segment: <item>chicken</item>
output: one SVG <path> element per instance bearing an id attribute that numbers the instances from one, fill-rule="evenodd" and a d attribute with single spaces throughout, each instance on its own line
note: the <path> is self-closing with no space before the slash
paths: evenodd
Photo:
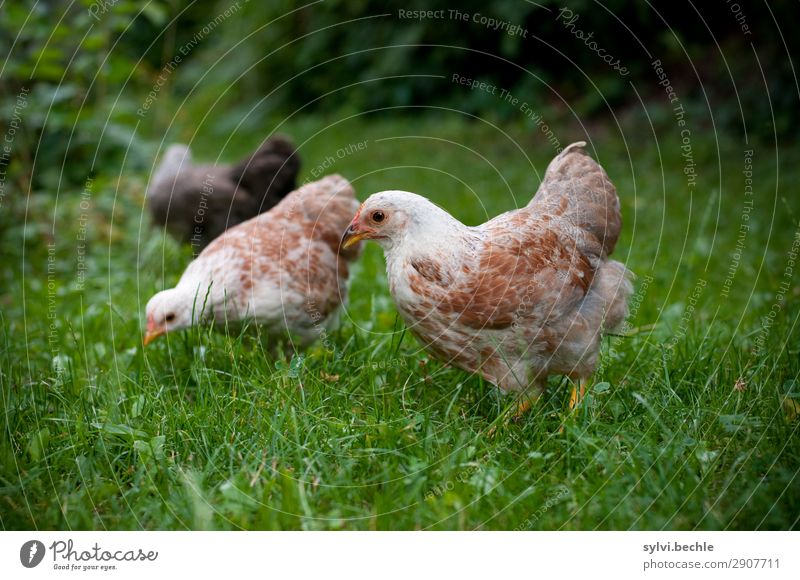
<path id="1" fill-rule="evenodd" d="M 148 188 L 147 198 L 154 224 L 163 227 L 181 242 L 191 244 L 195 256 L 214 239 L 227 229 L 272 208 L 287 194 L 294 189 L 300 165 L 300 160 L 291 142 L 280 136 L 266 140 L 256 152 L 235 165 L 192 165 L 190 149 L 184 145 L 174 144 L 169 147 Z"/>
<path id="2" fill-rule="evenodd" d="M 300 347 L 306 346 L 326 333 L 347 293 L 348 264 L 358 256 L 360 247 L 339 251 L 340 236 L 359 204 L 350 183 L 341 176 L 332 175 L 303 186 L 289 195 L 271 210 L 230 229 L 212 242 L 186 269 L 176 287 L 158 293 L 151 298 L 146 307 L 147 324 L 144 345 L 166 333 L 187 328 L 199 322 L 214 321 L 218 323 L 252 321 L 258 324 L 270 335 L 277 337 L 291 335 Z"/>
<path id="3" fill-rule="evenodd" d="M 616 191 L 602 167 L 584 152 L 585 142 L 572 143 L 551 162 L 535 197 L 526 207 L 505 213 L 477 227 L 468 227 L 423 197 L 405 191 L 384 191 L 370 196 L 362 205 L 343 236 L 342 248 L 372 238 L 384 248 L 389 287 L 399 312 L 409 328 L 431 354 L 445 362 L 479 375 L 505 392 L 522 393 L 519 411 L 523 413 L 544 389 L 548 375 L 558 374 L 581 380 L 589 377 L 597 366 L 601 334 L 621 324 L 627 313 L 627 302 L 632 290 L 632 273 L 621 263 L 610 259 L 621 230 L 621 216 Z M 577 397 L 573 386 L 572 407 Z"/>

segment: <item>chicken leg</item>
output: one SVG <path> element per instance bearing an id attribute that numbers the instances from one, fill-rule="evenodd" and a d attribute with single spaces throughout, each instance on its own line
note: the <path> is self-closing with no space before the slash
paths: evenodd
<path id="1" fill-rule="evenodd" d="M 571 411 L 574 410 L 578 403 L 584 399 L 589 380 L 589 379 L 584 377 L 579 379 L 578 384 L 578 388 L 573 382 L 571 389 L 569 403 L 569 408 Z"/>

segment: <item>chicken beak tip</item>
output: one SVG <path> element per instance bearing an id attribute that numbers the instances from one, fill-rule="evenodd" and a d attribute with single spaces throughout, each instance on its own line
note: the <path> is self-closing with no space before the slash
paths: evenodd
<path id="1" fill-rule="evenodd" d="M 148 330 L 145 335 L 143 341 L 143 346 L 145 347 L 162 335 L 164 334 L 164 331 L 155 330 L 155 331 Z"/>
<path id="2" fill-rule="evenodd" d="M 362 236 L 359 234 L 353 234 L 345 237 L 342 242 L 341 248 L 346 250 L 361 240 Z"/>
<path id="3" fill-rule="evenodd" d="M 341 249 L 345 250 L 349 248 L 363 239 L 367 236 L 367 232 L 361 231 L 356 230 L 352 223 L 347 229 L 344 234 L 340 244 Z"/>

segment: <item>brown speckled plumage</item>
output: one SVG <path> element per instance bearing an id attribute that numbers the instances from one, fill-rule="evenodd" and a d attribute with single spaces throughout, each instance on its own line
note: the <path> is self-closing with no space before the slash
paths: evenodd
<path id="1" fill-rule="evenodd" d="M 287 332 L 299 340 L 301 347 L 322 336 L 346 296 L 350 262 L 358 256 L 360 248 L 355 246 L 346 252 L 339 253 L 340 236 L 359 204 L 350 183 L 341 176 L 332 175 L 303 186 L 286 197 L 274 208 L 228 230 L 216 239 L 189 265 L 175 288 L 161 292 L 151 299 L 147 307 L 148 325 L 168 331 L 187 327 L 202 319 L 213 319 L 220 323 L 252 320 L 273 335 L 285 336 Z M 174 323 L 168 323 L 170 313 L 175 315 Z"/>
<path id="2" fill-rule="evenodd" d="M 373 195 L 362 205 L 350 231 L 366 233 L 360 238 L 375 238 L 385 249 L 390 289 L 398 309 L 414 335 L 438 358 L 472 372 L 476 372 L 505 391 L 522 391 L 543 386 L 548 374 L 562 374 L 577 378 L 589 376 L 596 367 L 602 330 L 609 330 L 620 324 L 626 315 L 632 275 L 621 263 L 608 259 L 619 237 L 622 222 L 616 191 L 603 169 L 583 151 L 584 143 L 571 144 L 551 162 L 535 197 L 526 207 L 507 212 L 479 226 L 467 227 L 422 197 L 407 192 L 389 191 Z M 370 220 L 377 210 L 383 214 L 379 224 Z"/>

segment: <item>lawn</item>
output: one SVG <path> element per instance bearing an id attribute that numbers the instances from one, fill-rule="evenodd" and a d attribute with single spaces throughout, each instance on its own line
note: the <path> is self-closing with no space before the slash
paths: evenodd
<path id="1" fill-rule="evenodd" d="M 507 424 L 498 419 L 508 404 L 491 385 L 427 356 L 399 322 L 389 295 L 381 250 L 372 243 L 353 273 L 350 301 L 330 342 L 298 354 L 283 348 L 279 357 L 254 330 L 231 336 L 196 328 L 142 348 L 143 306 L 153 293 L 176 283 L 191 253 L 150 228 L 142 197 L 149 170 L 131 166 L 101 171 L 82 188 L 70 188 L 21 196 L 4 217 L 0 341 L 0 525 L 9 529 L 792 529 L 800 519 L 800 380 L 800 286 L 797 275 L 800 149 L 740 141 L 702 128 L 692 131 L 693 185 L 679 130 L 668 115 L 650 125 L 638 117 L 622 121 L 623 131 L 564 122 L 558 136 L 562 146 L 589 135 L 592 153 L 604 166 L 619 189 L 625 225 L 615 256 L 638 275 L 631 316 L 620 336 L 608 337 L 590 393 L 574 413 L 567 410 L 568 384 L 553 377 L 547 394 L 524 420 Z M 361 199 L 380 189 L 407 189 L 429 197 L 469 225 L 528 202 L 554 150 L 547 138 L 528 123 L 498 125 L 435 111 L 420 116 L 292 117 L 278 127 L 301 145 L 304 179 L 338 171 L 352 180 Z M 197 140 L 195 156 L 215 160 L 230 128 L 195 128 L 185 120 L 178 137 Z M 251 147 L 241 127 L 222 158 L 233 159 Z M 753 196 L 745 187 L 751 159 Z"/>

